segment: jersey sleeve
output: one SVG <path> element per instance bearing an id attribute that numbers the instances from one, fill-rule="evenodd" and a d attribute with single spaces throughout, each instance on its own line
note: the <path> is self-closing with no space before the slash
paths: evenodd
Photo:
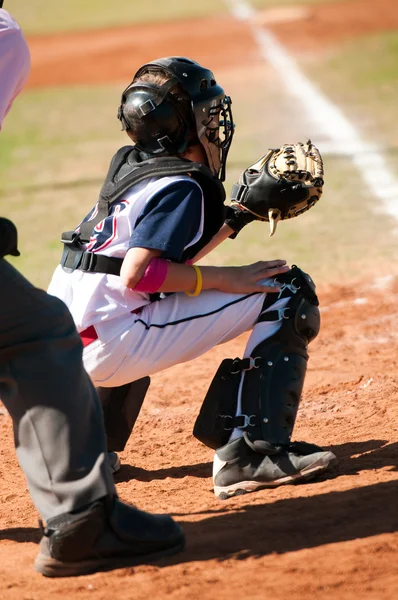
<path id="1" fill-rule="evenodd" d="M 129 248 L 140 247 L 162 251 L 162 257 L 178 262 L 181 261 L 184 250 L 193 241 L 201 227 L 202 215 L 202 192 L 196 182 L 188 180 L 179 180 L 170 184 L 155 194 L 147 204 L 137 220 L 136 226 L 130 238 Z"/>
<path id="2" fill-rule="evenodd" d="M 18 25 L 12 18 L 6 10 L 0 8 L 0 117 L 0 129 L 3 120 L 10 108 L 14 99 L 22 89 L 28 77 L 30 69 L 30 53 L 24 37 Z"/>

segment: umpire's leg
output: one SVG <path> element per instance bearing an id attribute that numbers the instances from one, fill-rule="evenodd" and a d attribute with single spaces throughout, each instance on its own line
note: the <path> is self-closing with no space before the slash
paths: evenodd
<path id="1" fill-rule="evenodd" d="M 102 412 L 92 385 L 82 366 L 82 346 L 69 311 L 61 301 L 34 287 L 3 259 L 0 260 L 0 397 L 13 419 L 17 455 L 28 482 L 33 501 L 44 519 L 80 508 L 114 491 L 113 479 L 107 462 Z"/>

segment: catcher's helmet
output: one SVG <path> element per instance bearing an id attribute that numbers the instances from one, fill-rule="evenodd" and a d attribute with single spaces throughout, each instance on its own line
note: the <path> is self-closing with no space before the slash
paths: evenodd
<path id="1" fill-rule="evenodd" d="M 139 69 L 131 83 L 123 92 L 118 113 L 118 117 L 122 123 L 124 129 L 132 132 L 138 148 L 151 155 L 167 155 L 183 153 L 188 147 L 192 130 L 196 131 L 197 136 L 206 153 L 208 164 L 214 175 L 224 181 L 226 161 L 234 130 L 231 108 L 231 100 L 217 83 L 212 72 L 192 60 L 182 57 L 169 57 L 156 60 L 144 65 Z M 161 85 L 139 80 L 144 73 L 159 72 L 159 68 L 171 77 Z M 178 83 L 189 99 L 192 110 L 191 115 L 184 114 L 177 94 L 170 92 Z"/>

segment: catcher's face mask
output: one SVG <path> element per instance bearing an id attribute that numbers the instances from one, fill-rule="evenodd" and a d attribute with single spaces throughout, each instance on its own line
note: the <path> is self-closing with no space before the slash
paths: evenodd
<path id="1" fill-rule="evenodd" d="M 225 181 L 225 176 L 227 156 L 231 145 L 234 131 L 234 127 L 231 108 L 231 100 L 228 96 L 216 97 L 212 102 L 202 103 L 193 106 L 198 137 L 201 144 L 205 150 L 207 157 L 209 166 L 215 175 L 219 177 L 221 181 Z"/>
<path id="2" fill-rule="evenodd" d="M 234 131 L 231 107 L 231 100 L 217 83 L 212 72 L 189 59 L 182 57 L 167 57 L 143 65 L 136 74 L 133 81 L 123 93 L 118 114 L 124 129 L 140 130 L 138 148 L 155 155 L 183 153 L 188 146 L 191 129 L 196 129 L 198 139 L 205 151 L 209 167 L 215 176 L 224 182 L 227 157 Z M 192 122 L 187 122 L 180 110 L 178 101 L 170 91 L 178 82 L 191 101 L 192 109 Z M 160 87 L 149 84 L 133 83 L 145 72 L 158 70 L 160 68 L 170 74 L 171 78 Z"/>

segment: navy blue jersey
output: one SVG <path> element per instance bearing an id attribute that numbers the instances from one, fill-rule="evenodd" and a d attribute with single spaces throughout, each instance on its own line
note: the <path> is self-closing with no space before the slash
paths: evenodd
<path id="1" fill-rule="evenodd" d="M 182 260 L 185 248 L 190 244 L 197 234 L 202 220 L 202 192 L 195 182 L 187 179 L 174 182 L 157 192 L 147 204 L 139 216 L 129 242 L 129 248 L 138 247 L 160 250 L 164 258 L 178 262 Z"/>

